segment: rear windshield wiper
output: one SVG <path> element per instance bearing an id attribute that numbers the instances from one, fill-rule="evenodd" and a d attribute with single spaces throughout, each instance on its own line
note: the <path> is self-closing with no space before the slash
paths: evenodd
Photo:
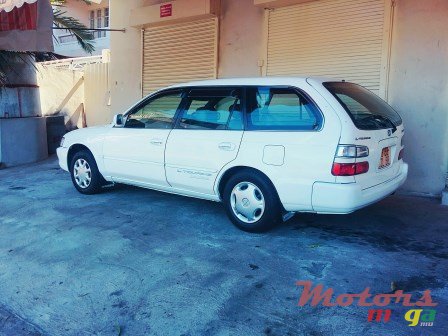
<path id="1" fill-rule="evenodd" d="M 392 129 L 392 134 L 396 132 L 397 128 L 395 124 L 388 118 L 384 116 L 380 115 L 372 114 L 367 117 L 363 118 L 363 120 L 370 119 L 378 120 L 387 122 L 391 127 Z"/>

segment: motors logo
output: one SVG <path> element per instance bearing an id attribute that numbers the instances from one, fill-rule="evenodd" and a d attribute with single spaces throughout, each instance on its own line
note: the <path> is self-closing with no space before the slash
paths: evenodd
<path id="1" fill-rule="evenodd" d="M 355 305 L 363 307 L 372 307 L 368 310 L 367 319 L 368 322 L 383 322 L 387 323 L 391 318 L 392 310 L 383 308 L 392 304 L 400 304 L 404 307 L 434 307 L 439 304 L 432 300 L 431 290 L 425 290 L 422 296 L 417 300 L 413 300 L 412 294 L 407 294 L 402 290 L 398 290 L 393 293 L 371 295 L 369 286 L 361 292 L 357 294 L 342 294 L 335 296 L 333 287 L 325 290 L 323 284 L 318 284 L 313 287 L 312 281 L 298 281 L 295 285 L 304 287 L 297 305 L 302 307 L 308 304 L 314 307 L 320 305 L 327 307 L 345 307 Z M 436 310 L 432 309 L 411 309 L 405 313 L 404 318 L 409 324 L 409 326 L 433 326 L 436 314 Z"/>

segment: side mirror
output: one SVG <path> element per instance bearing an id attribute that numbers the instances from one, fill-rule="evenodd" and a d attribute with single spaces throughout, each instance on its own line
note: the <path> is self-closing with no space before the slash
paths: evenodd
<path id="1" fill-rule="evenodd" d="M 124 118 L 122 114 L 118 114 L 114 116 L 112 124 L 113 124 L 113 127 L 123 127 L 124 125 Z"/>

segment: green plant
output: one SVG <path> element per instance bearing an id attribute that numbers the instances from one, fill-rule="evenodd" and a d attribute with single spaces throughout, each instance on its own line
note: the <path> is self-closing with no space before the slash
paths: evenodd
<path id="1" fill-rule="evenodd" d="M 86 26 L 82 24 L 79 20 L 70 16 L 67 16 L 65 11 L 63 11 L 67 0 L 50 0 L 53 7 L 53 23 L 55 27 L 60 28 L 64 28 L 69 32 L 74 35 L 77 41 L 84 51 L 91 54 L 95 49 L 93 44 L 94 36 L 92 32 L 88 30 Z M 80 0 L 89 5 L 91 4 L 90 1 L 84 0 Z"/>

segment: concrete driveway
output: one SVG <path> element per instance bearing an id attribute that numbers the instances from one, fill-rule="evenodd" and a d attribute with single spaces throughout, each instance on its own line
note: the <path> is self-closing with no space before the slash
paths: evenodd
<path id="1" fill-rule="evenodd" d="M 437 200 L 394 196 L 368 208 L 346 216 L 301 214 L 266 234 L 247 234 L 233 227 L 227 219 L 220 204 L 124 186 L 112 188 L 99 195 L 83 196 L 74 190 L 68 174 L 59 170 L 53 158 L 42 163 L 0 171 L 0 335 L 306 335 L 445 335 L 448 328 L 448 208 L 441 207 Z M 314 307 L 297 305 L 302 289 L 294 284 L 299 280 L 308 280 L 334 288 L 335 294 L 358 293 L 369 287 L 372 294 L 401 289 L 418 299 L 424 290 L 430 289 L 433 300 L 439 304 L 433 327 L 409 327 L 404 315 L 411 307 L 391 304 L 392 314 L 389 323 L 367 321 L 368 307 Z"/>

